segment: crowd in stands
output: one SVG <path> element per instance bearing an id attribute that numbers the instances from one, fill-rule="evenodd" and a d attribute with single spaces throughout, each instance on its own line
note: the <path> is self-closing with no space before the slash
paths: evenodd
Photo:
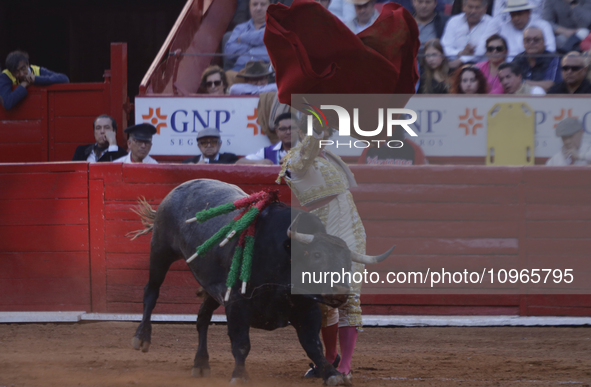
<path id="1" fill-rule="evenodd" d="M 420 43 L 419 58 L 420 79 L 416 92 L 423 94 L 505 94 L 528 95 L 560 94 L 591 94 L 589 67 L 591 56 L 591 0 L 453 0 L 394 0 L 411 12 L 418 26 Z M 263 130 L 273 144 L 241 159 L 230 153 L 220 153 L 222 142 L 216 129 L 207 128 L 198 134 L 197 143 L 202 155 L 187 159 L 186 163 L 213 163 L 278 164 L 298 138 L 297 118 L 289 107 L 278 102 L 273 70 L 263 41 L 266 12 L 271 0 L 239 0 L 231 30 L 225 35 L 222 47 L 225 55 L 222 66 L 212 65 L 203 71 L 198 93 L 215 95 L 260 95 L 259 115 Z M 110 116 L 101 115 L 94 122 L 95 143 L 78 147 L 73 160 L 157 163 L 149 154 L 154 127 L 148 124 L 140 124 L 124 130 L 128 135 L 128 152 L 118 147 L 115 139 L 116 123 Z M 4 70 L 0 75 L 0 103 L 8 111 L 26 97 L 28 86 L 69 82 L 67 76 L 30 64 L 28 55 L 20 50 L 8 54 Z M 359 33 L 371 25 L 377 18 L 382 5 L 379 0 L 315 0 L 336 16 L 354 33 Z M 405 147 L 406 154 L 390 149 L 365 151 L 358 162 L 373 164 L 419 164 L 427 162 L 419 147 Z M 405 141 L 403 133 L 396 133 L 391 139 Z M 279 0 L 288 7 L 292 0 Z M 571 133 L 570 129 L 556 132 L 561 133 Z"/>

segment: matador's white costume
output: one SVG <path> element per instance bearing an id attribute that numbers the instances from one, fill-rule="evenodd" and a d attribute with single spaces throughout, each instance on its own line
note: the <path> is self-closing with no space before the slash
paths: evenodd
<path id="1" fill-rule="evenodd" d="M 318 216 L 326 228 L 327 233 L 340 238 L 345 241 L 350 250 L 365 255 L 366 245 L 366 234 L 349 189 L 357 186 L 353 175 L 349 168 L 338 156 L 327 150 L 320 149 L 319 143 L 323 135 L 314 132 L 314 136 L 308 136 L 289 152 L 283 165 L 279 178 L 283 177 L 302 205 L 308 208 L 310 212 Z M 322 326 L 329 326 L 335 324 L 338 318 L 339 327 L 355 326 L 359 328 L 362 324 L 360 298 L 361 283 L 357 284 L 353 282 L 347 302 L 337 310 L 322 304 L 323 318 Z M 352 274 L 356 271 L 362 273 L 365 265 L 353 262 L 352 267 Z"/>

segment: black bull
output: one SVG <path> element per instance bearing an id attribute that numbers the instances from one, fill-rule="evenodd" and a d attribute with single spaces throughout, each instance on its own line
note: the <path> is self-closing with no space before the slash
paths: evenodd
<path id="1" fill-rule="evenodd" d="M 256 226 L 254 254 L 251 277 L 245 294 L 240 293 L 240 280 L 233 288 L 228 302 L 224 302 L 227 278 L 237 237 L 223 247 L 216 246 L 188 264 L 196 279 L 206 292 L 198 314 L 197 325 L 199 344 L 194 361 L 193 376 L 200 377 L 209 375 L 210 368 L 207 347 L 207 331 L 213 313 L 220 305 L 224 305 L 235 364 L 232 381 L 246 380 L 245 360 L 250 350 L 249 327 L 271 330 L 293 324 L 303 349 L 320 370 L 324 381 L 330 385 L 343 384 L 342 376 L 325 359 L 319 337 L 321 314 L 318 301 L 334 306 L 342 304 L 346 298 L 343 294 L 331 296 L 291 294 L 291 252 L 300 259 L 305 260 L 318 271 L 350 269 L 351 257 L 357 262 L 374 263 L 385 259 L 391 250 L 378 257 L 363 256 L 350 252 L 341 239 L 328 235 L 318 217 L 311 214 L 293 210 L 299 214 L 296 229 L 288 232 L 292 219 L 292 208 L 280 203 L 274 203 L 261 213 Z M 192 256 L 198 247 L 234 217 L 237 212 L 214 218 L 202 223 L 186 223 L 196 212 L 243 198 L 247 195 L 236 186 L 213 180 L 200 179 L 187 182 L 177 187 L 166 196 L 156 212 L 144 207 L 143 220 L 152 224 L 144 232 L 152 231 L 149 280 L 145 288 L 143 318 L 132 341 L 133 347 L 147 353 L 151 340 L 151 316 L 168 269 L 174 261 Z M 341 283 L 346 290 L 349 284 Z"/>

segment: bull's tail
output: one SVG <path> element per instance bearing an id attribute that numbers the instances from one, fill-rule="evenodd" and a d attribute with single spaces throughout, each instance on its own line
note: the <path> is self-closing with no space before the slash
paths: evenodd
<path id="1" fill-rule="evenodd" d="M 138 199 L 138 205 L 130 209 L 139 216 L 141 221 L 145 228 L 141 230 L 131 231 L 125 235 L 133 240 L 142 235 L 152 232 L 156 215 L 156 212 L 151 206 L 145 199 L 146 198 L 142 197 Z"/>

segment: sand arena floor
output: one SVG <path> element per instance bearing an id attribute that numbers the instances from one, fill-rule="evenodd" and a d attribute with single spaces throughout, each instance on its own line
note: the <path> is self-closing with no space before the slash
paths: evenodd
<path id="1" fill-rule="evenodd" d="M 563 385 L 591 386 L 591 327 L 543 328 L 497 327 L 492 328 L 366 328 L 360 335 L 353 364 L 354 384 L 358 386 L 549 386 Z M 51 386 L 227 386 L 234 366 L 225 325 L 211 325 L 209 334 L 211 377 L 207 379 L 194 379 L 190 375 L 197 344 L 196 326 L 189 324 L 154 324 L 152 345 L 148 354 L 133 350 L 130 343 L 138 323 L 126 322 L 86 322 L 74 324 L 0 324 L 0 387 Z M 251 386 L 322 386 L 322 381 L 302 379 L 309 363 L 291 327 L 270 332 L 251 329 L 251 350 L 247 363 Z"/>

